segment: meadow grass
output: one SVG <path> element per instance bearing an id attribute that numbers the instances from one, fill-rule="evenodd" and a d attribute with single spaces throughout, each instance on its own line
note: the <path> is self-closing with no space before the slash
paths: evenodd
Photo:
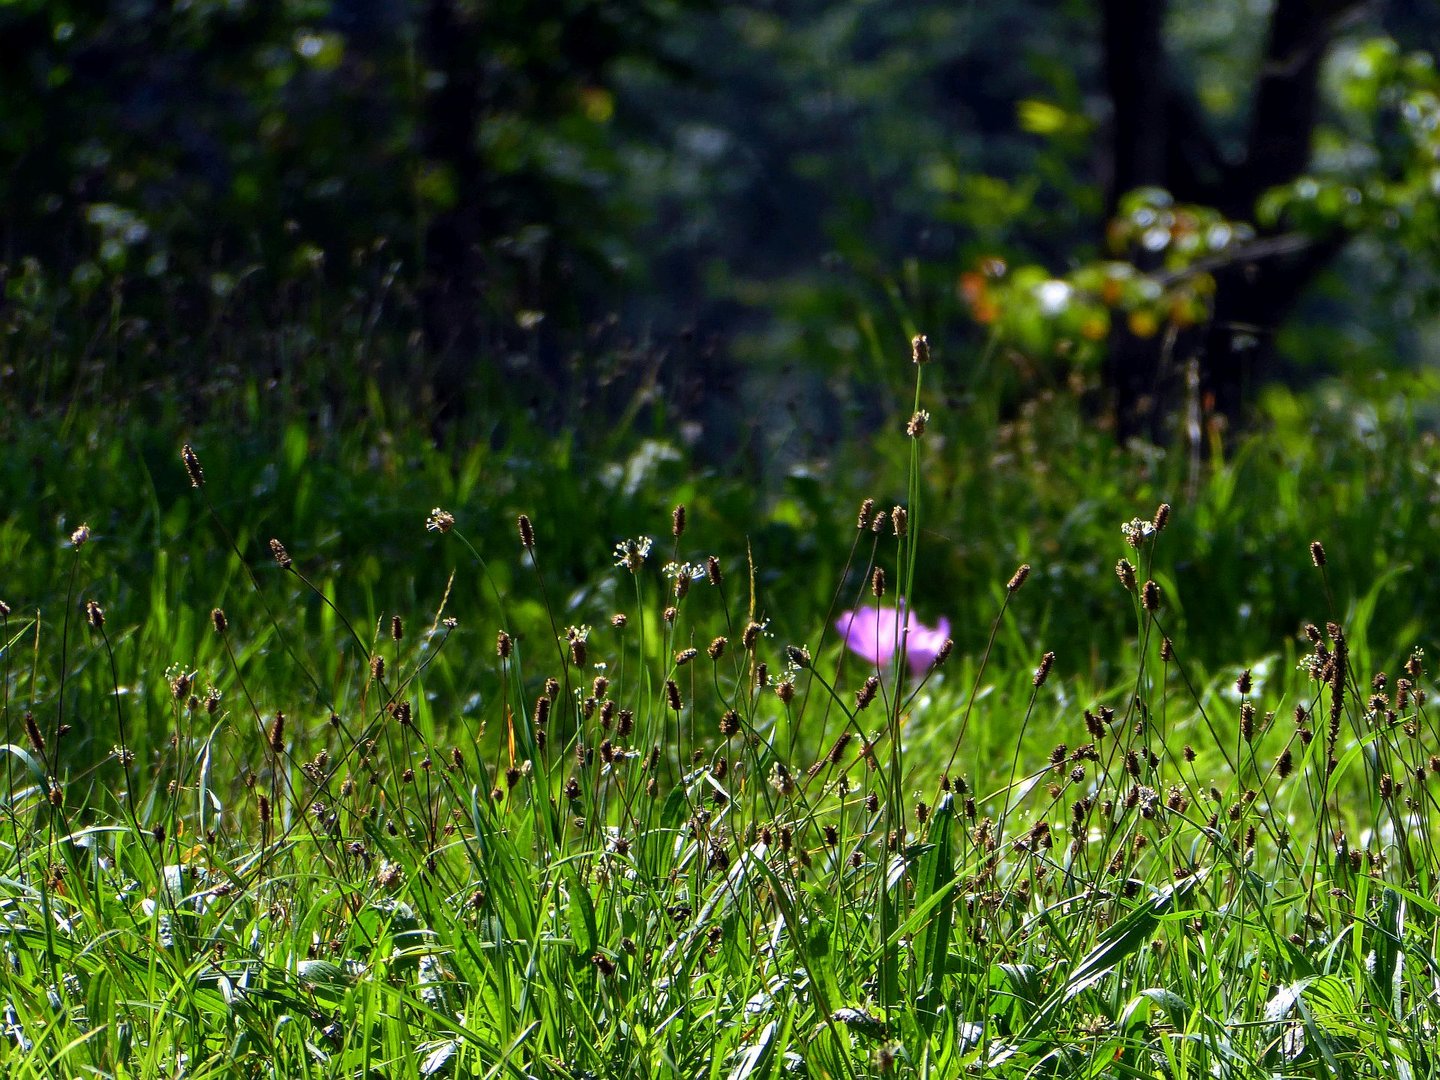
<path id="1" fill-rule="evenodd" d="M 0 1058 L 12 1076 L 1420 1076 L 1435 1075 L 1437 850 L 1428 833 L 1440 756 L 1426 665 L 1436 453 L 1407 398 L 1272 397 L 1267 431 L 1192 462 L 1184 452 L 1113 446 L 1060 391 L 1001 421 L 994 409 L 943 410 L 936 365 L 916 367 L 913 407 L 867 447 L 797 469 L 761 504 L 738 482 L 638 438 L 593 457 L 574 444 L 431 446 L 402 430 L 326 439 L 297 421 L 263 439 L 129 427 L 111 435 L 92 417 L 14 427 L 6 466 L 17 506 L 4 525 L 8 591 L 0 636 L 6 733 L 0 838 Z M 913 670 L 900 640 L 873 664 L 842 644 L 839 614 L 900 597 L 926 621 L 948 614 L 955 646 Z"/>

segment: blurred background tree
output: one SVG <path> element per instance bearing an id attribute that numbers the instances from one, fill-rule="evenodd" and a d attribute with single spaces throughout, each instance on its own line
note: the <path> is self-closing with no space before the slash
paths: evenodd
<path id="1" fill-rule="evenodd" d="M 567 0 L 539 7 L 510 0 L 132 0 L 106 5 L 12 0 L 0 4 L 0 253 L 5 275 L 6 370 L 16 399 L 34 407 L 75 396 L 163 388 L 204 410 L 216 384 L 261 380 L 288 388 L 305 409 L 355 408 L 354 373 L 445 423 L 498 391 L 523 401 L 546 424 L 647 415 L 679 422 L 716 453 L 763 452 L 779 439 L 822 445 L 887 413 L 903 381 L 892 343 L 924 328 L 968 382 L 1024 392 L 1070 376 L 1091 381 L 1121 434 L 1167 439 L 1174 418 L 1239 417 L 1254 378 L 1429 359 L 1437 325 L 1437 82 L 1431 55 L 1440 16 L 1409 5 L 1328 0 L 1175 0 L 1137 5 L 1091 0 L 984 5 L 922 0 L 797 0 L 728 4 L 696 0 Z"/>

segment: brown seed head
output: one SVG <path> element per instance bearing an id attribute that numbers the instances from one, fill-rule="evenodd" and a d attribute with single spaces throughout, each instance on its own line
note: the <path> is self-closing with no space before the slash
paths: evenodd
<path id="1" fill-rule="evenodd" d="M 686 526 L 686 508 L 684 504 L 677 504 L 672 511 L 672 534 L 677 539 L 683 536 Z"/>
<path id="2" fill-rule="evenodd" d="M 627 616 L 623 613 L 616 613 L 611 618 L 611 624 L 613 628 L 622 629 L 627 625 Z"/>
<path id="3" fill-rule="evenodd" d="M 275 561 L 282 569 L 287 570 L 292 568 L 293 562 L 285 547 L 278 539 L 272 538 L 269 542 L 269 547 Z"/>
<path id="4" fill-rule="evenodd" d="M 384 680 L 385 668 L 385 662 L 383 656 L 376 654 L 372 656 L 370 663 L 371 678 L 378 682 Z"/>
<path id="5" fill-rule="evenodd" d="M 718 661 L 723 655 L 728 644 L 727 639 L 723 636 L 718 636 L 712 640 L 707 649 L 708 656 L 714 661 Z"/>
<path id="6" fill-rule="evenodd" d="M 1252 688 L 1252 674 L 1250 669 L 1244 669 L 1237 679 L 1236 686 L 1238 693 L 1245 695 L 1251 694 Z"/>
<path id="7" fill-rule="evenodd" d="M 911 343 L 912 349 L 912 362 L 918 365 L 931 363 L 932 355 L 927 336 L 923 334 L 913 336 Z"/>
<path id="8" fill-rule="evenodd" d="M 688 648 L 677 653 L 674 658 L 676 667 L 684 666 L 694 660 L 698 655 L 698 650 L 694 648 Z"/>
<path id="9" fill-rule="evenodd" d="M 212 624 L 215 631 L 220 634 L 226 633 L 228 626 L 228 621 L 225 613 L 222 609 L 217 607 L 212 610 L 211 615 Z"/>
<path id="10" fill-rule="evenodd" d="M 880 682 L 879 677 L 873 674 L 868 677 L 863 685 L 856 693 L 856 710 L 862 710 L 868 707 L 874 700 L 878 692 Z"/>
<path id="11" fill-rule="evenodd" d="M 886 576 L 883 567 L 876 566 L 874 570 L 871 581 L 871 590 L 873 595 L 878 598 L 882 598 L 885 594 L 886 590 Z"/>
<path id="12" fill-rule="evenodd" d="M 1318 568 L 1325 568 L 1327 561 L 1326 553 L 1322 543 L 1318 540 L 1314 540 L 1309 544 L 1309 549 L 1313 564 Z"/>
<path id="13" fill-rule="evenodd" d="M 934 670 L 939 668 L 948 660 L 954 649 L 954 638 L 946 637 L 930 663 L 930 669 Z"/>
<path id="14" fill-rule="evenodd" d="M 894 535 L 898 538 L 902 538 L 907 534 L 908 528 L 908 513 L 903 507 L 896 505 L 891 512 L 891 518 Z"/>
<path id="15" fill-rule="evenodd" d="M 26 734 L 32 748 L 38 753 L 44 754 L 45 742 L 33 714 L 27 710 L 24 716 L 24 723 Z"/>
<path id="16" fill-rule="evenodd" d="M 1044 685 L 1047 679 L 1055 659 L 1055 653 L 1052 651 L 1047 651 L 1043 656 L 1039 666 L 1036 671 L 1033 680 L 1034 686 L 1038 688 Z"/>
<path id="17" fill-rule="evenodd" d="M 1163 531 L 1167 524 L 1171 513 L 1171 508 L 1170 504 L 1162 502 L 1156 509 L 1152 522 L 1153 527 L 1156 533 Z"/>
<path id="18" fill-rule="evenodd" d="M 1142 605 L 1147 612 L 1153 613 L 1159 610 L 1161 591 L 1159 586 L 1154 580 L 1147 580 L 1142 590 Z"/>
<path id="19" fill-rule="evenodd" d="M 284 750 L 285 724 L 285 716 L 283 712 L 277 711 L 267 734 L 267 742 L 271 750 L 278 754 Z"/>
<path id="20" fill-rule="evenodd" d="M 919 410 L 913 413 L 907 424 L 906 429 L 907 435 L 914 440 L 922 437 L 925 432 L 930 417 L 927 410 Z"/>
<path id="21" fill-rule="evenodd" d="M 1134 592 L 1136 586 L 1136 575 L 1135 568 L 1127 558 L 1121 558 L 1116 565 L 1116 572 L 1117 576 L 1126 590 Z"/>
<path id="22" fill-rule="evenodd" d="M 399 615 L 395 615 L 391 617 L 390 628 L 390 634 L 393 641 L 398 642 L 402 640 L 404 636 L 403 621 Z"/>
<path id="23" fill-rule="evenodd" d="M 731 709 L 725 711 L 721 718 L 719 726 L 721 734 L 727 739 L 732 737 L 740 731 L 741 724 L 739 714 L 735 710 Z"/>
<path id="24" fill-rule="evenodd" d="M 533 525 L 527 514 L 520 514 L 517 519 L 517 525 L 522 547 L 528 550 L 533 550 L 535 543 L 535 537 Z"/>
<path id="25" fill-rule="evenodd" d="M 0 599 L 0 618 L 7 618 L 11 612 L 11 608 L 9 604 Z"/>
<path id="26" fill-rule="evenodd" d="M 665 685 L 665 691 L 668 705 L 672 711 L 680 712 L 683 704 L 678 686 L 673 680 L 667 679 Z"/>
<path id="27" fill-rule="evenodd" d="M 94 629 L 101 629 L 104 624 L 104 613 L 102 608 L 94 599 L 87 601 L 86 608 L 86 614 L 89 625 Z"/>
<path id="28" fill-rule="evenodd" d="M 190 444 L 186 443 L 182 447 L 181 458 L 193 488 L 201 488 L 204 484 L 204 474 L 197 456 Z"/>
<path id="29" fill-rule="evenodd" d="M 1022 564 L 1015 572 L 1007 584 L 1007 591 L 1012 594 L 1018 591 L 1023 585 L 1030 574 L 1032 567 L 1028 564 Z"/>
<path id="30" fill-rule="evenodd" d="M 859 510 L 857 522 L 857 528 L 862 531 L 866 529 L 869 525 L 874 508 L 874 500 L 870 498 L 865 498 L 862 503 Z"/>
<path id="31" fill-rule="evenodd" d="M 496 647 L 497 655 L 502 659 L 508 659 L 512 652 L 513 648 L 513 639 L 509 633 L 504 630 L 500 630 L 497 635 L 497 642 Z"/>

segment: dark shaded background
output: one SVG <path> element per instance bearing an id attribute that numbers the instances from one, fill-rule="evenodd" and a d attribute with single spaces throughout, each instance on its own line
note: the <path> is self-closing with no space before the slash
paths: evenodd
<path id="1" fill-rule="evenodd" d="M 1435 148 L 1410 110 L 1433 108 L 1433 68 L 1407 54 L 1434 46 L 1440 16 L 1415 4 L 1279 0 L 1265 13 L 1240 0 L 981 4 L 788 0 L 766 3 L 429 0 L 211 0 L 96 4 L 19 0 L 0 8 L 0 246 L 5 275 L 6 377 L 12 398 L 40 411 L 79 397 L 169 395 L 199 415 L 251 378 L 285 383 L 303 410 L 363 409 L 362 382 L 426 412 L 438 430 L 502 398 L 555 428 L 623 419 L 638 407 L 713 433 L 715 454 L 764 454 L 735 419 L 781 408 L 806 439 L 834 438 L 874 415 L 895 343 L 924 328 L 955 359 L 978 353 L 994 329 L 1009 347 L 1020 384 L 1082 358 L 1108 389 L 1105 408 L 1122 431 L 1166 439 L 1184 360 L 1198 361 L 1213 408 L 1238 420 L 1254 378 L 1429 359 L 1436 312 Z M 1058 276 L 1112 259 L 1164 273 L 1166 258 L 1106 221 L 1127 215 L 1123 195 L 1152 187 L 1232 221 L 1259 221 L 1256 240 L 1205 265 L 1205 290 L 1182 268 L 1162 302 L 1130 298 L 1082 334 L 1044 322 L 1012 271 L 1028 264 Z M 988 313 L 964 282 L 1004 259 Z"/>

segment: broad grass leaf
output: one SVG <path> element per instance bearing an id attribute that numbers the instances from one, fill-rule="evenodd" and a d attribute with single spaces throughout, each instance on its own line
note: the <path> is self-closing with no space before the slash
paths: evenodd
<path id="1" fill-rule="evenodd" d="M 1119 1025 L 1122 1030 L 1128 1030 L 1132 1023 L 1144 1022 L 1151 1006 L 1157 1006 L 1164 1010 L 1166 1021 L 1171 1027 L 1184 1030 L 1191 1006 L 1181 996 L 1170 990 L 1162 988 L 1148 988 L 1141 991 L 1130 1000 L 1122 1011 Z"/>
<path id="2" fill-rule="evenodd" d="M 1404 963 L 1404 945 L 1403 938 L 1407 903 L 1395 889 L 1384 888 L 1373 928 L 1369 934 L 1371 964 L 1366 981 L 1367 996 L 1376 1008 L 1398 1015 L 1403 1013 L 1402 998 Z"/>
<path id="3" fill-rule="evenodd" d="M 1043 990 L 1037 968 L 1030 964 L 1001 963 L 997 968 L 1015 1001 L 1022 1006 L 1021 1013 L 1028 1018 L 1029 1014 L 1040 1006 L 1043 996 Z"/>
<path id="4" fill-rule="evenodd" d="M 582 883 L 573 863 L 566 863 L 565 868 L 567 903 L 567 914 L 576 949 L 576 964 L 585 964 L 598 951 L 598 936 L 596 918 L 592 898 L 588 888 Z"/>
<path id="5" fill-rule="evenodd" d="M 356 983 L 357 977 L 354 972 L 338 964 L 322 959 L 303 960 L 297 965 L 296 974 L 302 984 L 309 989 L 321 995 L 337 998 Z"/>
<path id="6" fill-rule="evenodd" d="M 816 988 L 821 997 L 821 1008 L 827 1011 L 842 999 L 832 954 L 833 940 L 833 929 L 829 919 L 814 916 L 808 924 L 805 942 L 806 965 L 816 983 Z"/>
<path id="7" fill-rule="evenodd" d="M 427 1055 L 419 1065 L 419 1075 L 423 1077 L 430 1077 L 440 1074 L 447 1069 L 452 1059 L 460 1047 L 459 1040 L 450 1039 L 436 1044 L 432 1044 Z M 423 1045 L 420 1049 L 426 1049 Z"/>
<path id="8" fill-rule="evenodd" d="M 1097 983 L 1121 962 L 1149 943 L 1163 918 L 1170 910 L 1176 900 L 1193 890 L 1198 874 L 1157 890 L 1150 899 L 1113 925 L 1102 935 L 1097 946 L 1077 963 L 1064 984 L 1061 1000 L 1068 1001 Z"/>
<path id="9" fill-rule="evenodd" d="M 677 784 L 668 794 L 662 806 L 660 821 L 661 827 L 665 829 L 676 829 L 684 822 L 689 815 L 689 802 L 687 790 L 683 784 Z"/>
<path id="10" fill-rule="evenodd" d="M 953 921 L 955 875 L 952 848 L 952 839 L 955 814 L 953 796 L 947 793 L 936 806 L 928 833 L 930 848 L 920 859 L 916 884 L 916 903 L 936 900 L 934 914 L 916 934 L 915 949 L 917 972 L 922 986 L 919 1009 L 933 1020 L 942 1004 L 941 996 Z"/>
<path id="11" fill-rule="evenodd" d="M 754 1040 L 743 1052 L 735 1067 L 729 1074 L 729 1080 L 746 1080 L 753 1076 L 762 1076 L 766 1074 L 773 1055 L 779 1024 L 779 1020 L 772 1020 L 762 1028 Z"/>

